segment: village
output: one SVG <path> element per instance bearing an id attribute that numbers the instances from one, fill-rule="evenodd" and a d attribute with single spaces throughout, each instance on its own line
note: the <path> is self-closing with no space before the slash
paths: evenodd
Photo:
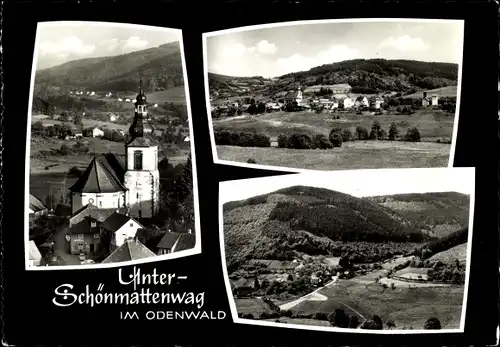
<path id="1" fill-rule="evenodd" d="M 440 96 L 438 91 L 421 91 L 418 95 L 404 96 L 396 92 L 392 92 L 377 94 L 366 94 L 352 93 L 352 88 L 348 83 L 322 86 L 309 86 L 303 89 L 299 86 L 294 90 L 286 92 L 279 92 L 272 95 L 247 97 L 243 96 L 236 96 L 232 93 L 213 91 L 210 97 L 212 115 L 214 118 L 229 117 L 246 113 L 252 114 L 284 111 L 291 112 L 343 112 L 355 111 L 358 115 L 366 111 L 382 114 L 383 110 L 387 110 L 392 106 L 402 113 L 412 113 L 416 107 L 432 107 L 452 110 L 456 101 L 456 97 Z M 245 94 L 249 91 L 259 95 L 259 85 L 249 89 L 244 89 Z M 244 92 L 240 90 L 239 95 Z"/>
<path id="2" fill-rule="evenodd" d="M 196 242 L 193 230 L 194 216 L 188 211 L 187 215 L 176 216 L 179 220 L 169 226 L 162 221 L 175 217 L 165 215 L 165 201 L 169 192 L 162 194 L 164 178 L 160 177 L 161 162 L 158 138 L 155 134 L 156 130 L 148 113 L 149 104 L 141 85 L 134 101 L 133 116 L 126 133 L 123 128 L 104 129 L 98 125 L 79 131 L 82 127 L 67 125 L 66 131 L 50 134 L 46 130 L 66 125 L 34 123 L 31 136 L 54 137 L 67 141 L 85 138 L 106 138 L 106 132 L 122 139 L 107 140 L 123 142 L 124 153 L 87 153 L 89 165 L 77 174 L 77 179 L 67 188 L 61 189 L 59 201 L 54 201 L 50 193 L 42 203 L 43 197 L 33 192 L 29 196 L 29 266 L 80 265 L 103 263 L 113 263 L 148 258 L 194 248 Z M 182 165 L 178 184 L 170 183 L 169 188 L 172 192 L 178 209 L 184 204 L 193 205 L 187 200 L 193 199 L 190 155 Z M 189 144 L 189 123 L 178 126 L 178 136 L 182 142 Z M 95 92 L 88 92 L 91 97 Z M 158 107 L 155 102 L 151 107 Z M 111 122 L 117 120 L 110 117 Z"/>

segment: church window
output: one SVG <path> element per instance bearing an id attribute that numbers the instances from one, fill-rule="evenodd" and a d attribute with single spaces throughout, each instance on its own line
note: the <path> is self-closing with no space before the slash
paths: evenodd
<path id="1" fill-rule="evenodd" d="M 142 160 L 143 162 L 142 153 L 141 151 L 134 151 L 134 170 L 142 170 L 143 166 Z"/>

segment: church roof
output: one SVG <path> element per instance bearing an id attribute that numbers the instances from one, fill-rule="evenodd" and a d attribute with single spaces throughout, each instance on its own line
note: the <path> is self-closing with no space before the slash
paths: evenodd
<path id="1" fill-rule="evenodd" d="M 128 239 L 118 248 L 107 257 L 102 263 L 114 263 L 135 260 L 152 257 L 157 255 L 154 253 L 141 243 L 137 240 L 132 239 Z"/>
<path id="2" fill-rule="evenodd" d="M 122 180 L 120 179 L 121 173 L 115 171 L 116 163 L 111 164 L 105 156 L 94 156 L 94 157 L 89 165 L 75 184 L 69 188 L 70 191 L 84 193 L 109 193 L 126 191 L 127 190 L 122 183 Z"/>
<path id="3" fill-rule="evenodd" d="M 147 147 L 154 146 L 158 145 L 157 141 L 150 137 L 135 137 L 137 138 L 132 138 L 127 144 L 127 146 L 132 147 Z"/>

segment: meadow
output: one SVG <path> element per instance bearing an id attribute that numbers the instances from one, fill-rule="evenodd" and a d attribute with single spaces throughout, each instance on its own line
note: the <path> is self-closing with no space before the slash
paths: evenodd
<path id="1" fill-rule="evenodd" d="M 258 165 L 276 166 L 286 168 L 318 170 L 370 169 L 385 168 L 413 168 L 436 167 L 448 167 L 451 145 L 447 144 L 425 142 L 415 143 L 398 142 L 396 147 L 392 141 L 351 141 L 344 143 L 341 148 L 322 150 L 309 150 L 287 149 L 272 147 L 263 148 L 253 147 L 225 146 L 216 146 L 218 159 L 226 161 L 246 163 L 250 159 L 254 159 Z"/>

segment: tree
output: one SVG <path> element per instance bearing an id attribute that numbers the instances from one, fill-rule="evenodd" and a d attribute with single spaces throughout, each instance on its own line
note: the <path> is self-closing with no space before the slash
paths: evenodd
<path id="1" fill-rule="evenodd" d="M 336 309 L 335 312 L 330 315 L 329 320 L 331 325 L 335 327 L 346 328 L 350 327 L 349 326 L 349 318 L 342 309 Z"/>
<path id="2" fill-rule="evenodd" d="M 359 319 L 357 315 L 352 315 L 349 322 L 349 328 L 356 329 L 359 325 Z"/>
<path id="3" fill-rule="evenodd" d="M 365 127 L 361 126 L 357 126 L 356 129 L 356 134 L 358 139 L 360 140 L 364 140 L 368 139 L 368 131 Z"/>
<path id="4" fill-rule="evenodd" d="M 80 115 L 75 115 L 74 120 L 74 124 L 78 126 L 81 126 L 82 124 L 82 119 Z"/>
<path id="5" fill-rule="evenodd" d="M 389 319 L 386 323 L 387 328 L 395 328 L 396 326 L 394 322 L 395 321 L 390 320 Z"/>
<path id="6" fill-rule="evenodd" d="M 382 133 L 382 129 L 378 120 L 375 120 L 372 124 L 371 131 L 369 135 L 369 139 L 372 140 L 377 140 L 381 138 Z"/>
<path id="7" fill-rule="evenodd" d="M 374 323 L 375 324 L 374 329 L 379 330 L 383 330 L 383 323 L 381 319 L 378 315 L 374 315 L 372 318 L 372 320 Z"/>
<path id="8" fill-rule="evenodd" d="M 398 134 L 398 132 L 396 124 L 393 121 L 390 126 L 388 136 L 389 140 L 393 141 L 397 138 Z"/>
<path id="9" fill-rule="evenodd" d="M 441 329 L 441 325 L 439 320 L 437 318 L 433 317 L 431 317 L 425 322 L 424 327 L 425 330 L 437 330 Z"/>
<path id="10" fill-rule="evenodd" d="M 412 142 L 420 142 L 421 140 L 420 132 L 419 132 L 418 128 L 414 127 L 408 129 L 406 134 L 405 137 L 405 141 Z"/>
<path id="11" fill-rule="evenodd" d="M 260 288 L 260 284 L 258 278 L 256 277 L 254 281 L 254 289 L 259 290 Z"/>
<path id="12" fill-rule="evenodd" d="M 330 133 L 329 139 L 333 147 L 342 147 L 343 141 L 342 136 L 340 133 L 336 132 L 334 134 Z"/>

